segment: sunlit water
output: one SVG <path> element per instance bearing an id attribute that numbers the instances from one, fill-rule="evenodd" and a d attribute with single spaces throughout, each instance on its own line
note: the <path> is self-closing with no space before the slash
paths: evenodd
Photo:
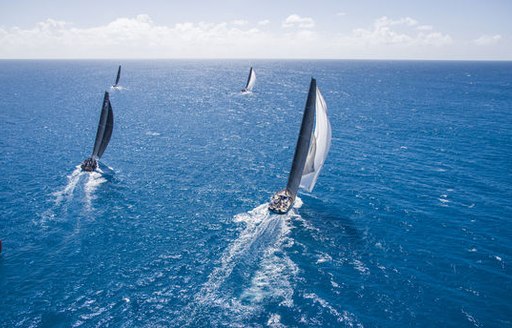
<path id="1" fill-rule="evenodd" d="M 0 327 L 163 327 L 174 326 L 295 327 L 510 326 L 512 309 L 512 204 L 512 63 L 502 62 L 233 61 L 0 61 L 0 238 L 4 244 L 0 260 Z M 328 105 L 333 132 L 331 151 L 313 194 L 301 194 L 295 209 L 283 216 L 270 214 L 265 206 L 271 194 L 285 186 L 311 76 L 315 77 Z M 82 173 L 77 165 L 91 153 L 104 90 L 110 90 L 115 119 L 113 138 L 102 159 L 101 172 Z M 240 95 L 250 65 L 254 66 L 258 79 L 253 94 Z M 124 65 L 120 88 L 111 88 L 118 64 Z"/>

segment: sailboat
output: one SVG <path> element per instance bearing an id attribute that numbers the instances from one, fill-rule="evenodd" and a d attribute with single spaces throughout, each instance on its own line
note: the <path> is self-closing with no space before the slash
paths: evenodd
<path id="1" fill-rule="evenodd" d="M 95 171 L 98 165 L 98 161 L 103 154 L 110 140 L 112 133 L 114 120 L 112 107 L 109 98 L 109 93 L 105 91 L 103 103 L 94 146 L 91 156 L 82 162 L 81 167 L 82 170 L 90 172 Z"/>
<path id="2" fill-rule="evenodd" d="M 243 93 L 247 93 L 252 92 L 252 90 L 255 84 L 256 80 L 256 75 L 254 71 L 253 67 L 251 67 L 249 73 L 247 81 L 245 88 L 240 91 Z"/>
<path id="3" fill-rule="evenodd" d="M 278 214 L 283 214 L 288 212 L 293 206 L 299 187 L 309 192 L 313 190 L 319 175 L 329 151 L 332 136 L 330 123 L 328 117 L 327 106 L 323 97 L 316 84 L 316 80 L 312 78 L 311 81 L 298 139 L 286 188 L 278 192 L 273 195 L 269 204 L 269 210 Z"/>
<path id="4" fill-rule="evenodd" d="M 121 72 L 121 65 L 119 65 L 116 79 L 115 83 L 112 86 L 112 88 L 117 88 L 119 85 L 120 78 Z"/>

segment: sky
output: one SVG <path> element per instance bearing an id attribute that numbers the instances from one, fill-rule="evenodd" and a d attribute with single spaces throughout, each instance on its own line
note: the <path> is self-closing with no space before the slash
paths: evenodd
<path id="1" fill-rule="evenodd" d="M 319 59 L 416 59 L 439 60 L 512 60 L 512 0 L 431 0 L 427 1 L 397 0 L 384 1 L 370 0 L 259 0 L 255 1 L 237 0 L 148 0 L 144 1 L 126 0 L 55 0 L 51 1 L 29 0 L 0 0 L 0 59 L 57 59 L 96 58 L 132 59 L 145 58 L 237 58 L 256 59 L 260 58 Z"/>

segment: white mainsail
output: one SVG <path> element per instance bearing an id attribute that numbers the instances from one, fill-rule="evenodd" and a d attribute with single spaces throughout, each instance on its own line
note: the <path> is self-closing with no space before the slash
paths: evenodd
<path id="1" fill-rule="evenodd" d="M 300 188 L 304 189 L 310 193 L 313 189 L 329 151 L 332 136 L 330 123 L 328 117 L 327 106 L 323 97 L 317 87 L 316 89 L 315 118 L 315 128 L 311 140 L 307 158 L 300 184 Z"/>

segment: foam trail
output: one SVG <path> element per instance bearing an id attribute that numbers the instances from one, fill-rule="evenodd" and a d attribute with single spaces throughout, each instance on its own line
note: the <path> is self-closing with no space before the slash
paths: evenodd
<path id="1" fill-rule="evenodd" d="M 288 236 L 292 228 L 291 219 L 297 215 L 294 209 L 285 215 L 272 214 L 268 210 L 268 204 L 265 203 L 246 213 L 234 216 L 234 222 L 245 222 L 245 227 L 238 236 L 223 253 L 220 263 L 210 274 L 207 281 L 196 295 L 194 300 L 184 312 L 185 320 L 188 324 L 192 324 L 194 319 L 202 309 L 207 309 L 210 314 L 213 306 L 220 320 L 226 319 L 232 323 L 237 322 L 241 323 L 255 314 L 265 301 L 276 301 L 285 306 L 291 306 L 293 302 L 291 298 L 293 294 L 293 277 L 298 273 L 298 268 L 285 253 L 285 249 L 293 244 L 293 240 Z"/>
<path id="2" fill-rule="evenodd" d="M 235 266 L 240 260 L 241 257 L 245 255 L 256 241 L 269 226 L 271 222 L 270 217 L 272 216 L 267 209 L 268 204 L 263 204 L 248 213 L 248 215 L 237 215 L 234 219 L 235 222 L 246 222 L 246 228 L 242 231 L 240 235 L 230 246 L 225 252 L 221 259 L 221 265 L 215 269 L 210 275 L 208 281 L 204 286 L 199 296 L 199 301 L 205 301 L 211 298 L 209 296 L 219 289 L 224 280 L 231 274 Z M 272 223 L 276 225 L 277 221 L 274 217 Z"/>
<path id="3" fill-rule="evenodd" d="M 56 197 L 54 201 L 55 205 L 60 205 L 60 204 L 64 198 L 71 199 L 73 195 L 73 193 L 80 179 L 80 178 L 84 173 L 81 169 L 80 165 L 79 164 L 71 174 L 67 176 L 68 181 L 67 184 L 62 190 L 54 192 L 52 195 Z"/>
<path id="4" fill-rule="evenodd" d="M 67 176 L 67 184 L 60 190 L 53 192 L 51 195 L 55 197 L 53 200 L 54 205 L 52 208 L 48 209 L 41 214 L 39 221 L 32 221 L 36 224 L 45 227 L 48 221 L 55 221 L 59 216 L 54 212 L 59 208 L 60 208 L 66 211 L 67 207 L 65 203 L 63 207 L 61 208 L 61 204 L 65 198 L 68 202 L 73 198 L 74 192 L 82 175 L 84 174 L 81 169 L 79 164 L 71 174 Z"/>
<path id="5" fill-rule="evenodd" d="M 106 180 L 102 175 L 102 171 L 98 169 L 101 172 L 96 172 L 96 171 L 89 173 L 89 175 L 84 187 L 85 196 L 84 201 L 85 199 L 86 209 L 89 211 L 93 210 L 92 205 L 92 201 L 94 198 L 94 194 L 96 190 L 102 183 L 106 182 Z"/>

